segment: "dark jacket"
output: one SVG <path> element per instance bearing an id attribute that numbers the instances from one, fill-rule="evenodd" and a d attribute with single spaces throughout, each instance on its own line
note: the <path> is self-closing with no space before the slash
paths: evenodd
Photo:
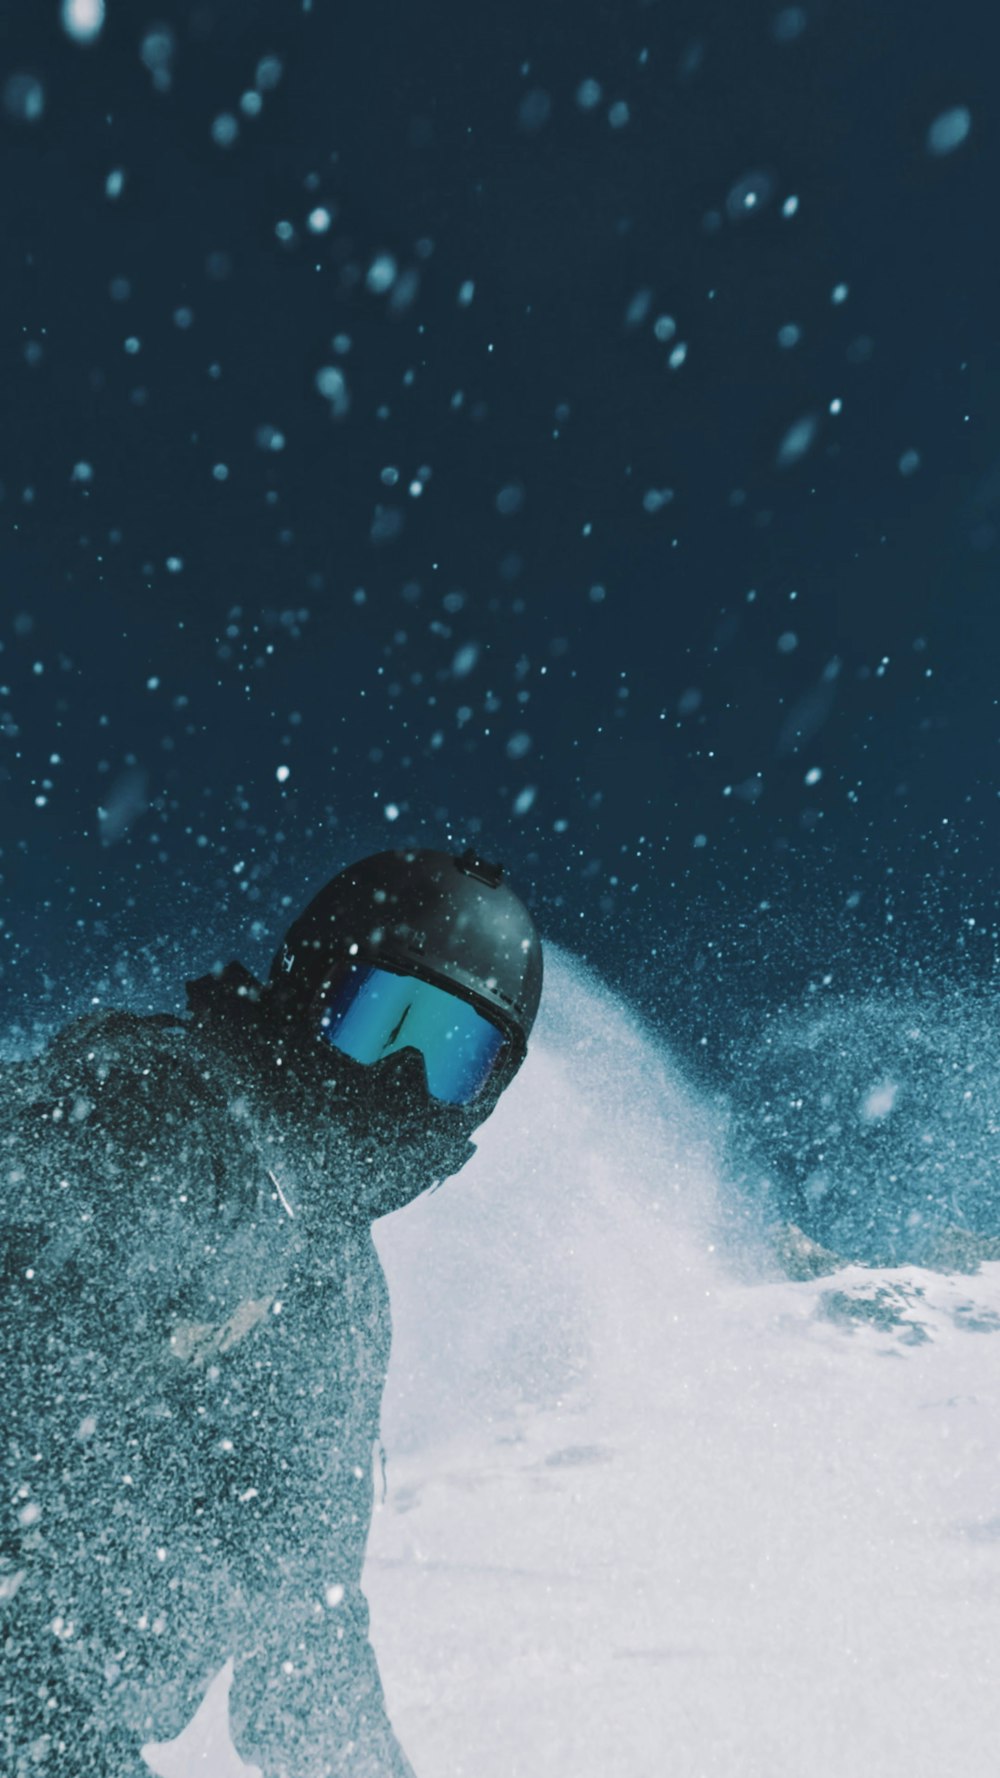
<path id="1" fill-rule="evenodd" d="M 106 1012 L 71 1025 L 38 1057 L 0 1070 L 0 1181 L 5 1209 L 4 1296 L 0 1323 L 7 1514 L 0 1584 L 11 1714 L 4 1771 L 58 1772 L 97 1773 L 139 1772 L 138 1745 L 178 1734 L 213 1673 L 234 1653 L 233 1729 L 238 1751 L 262 1765 L 266 1776 L 396 1778 L 409 1771 L 386 1718 L 359 1584 L 373 1495 L 372 1460 L 391 1336 L 387 1292 L 370 1231 L 371 1217 L 457 1169 L 473 1150 L 464 1133 L 435 1146 L 348 1118 L 335 1082 L 316 1077 L 286 1048 L 279 1063 L 239 970 L 195 987 L 193 1021 Z"/>

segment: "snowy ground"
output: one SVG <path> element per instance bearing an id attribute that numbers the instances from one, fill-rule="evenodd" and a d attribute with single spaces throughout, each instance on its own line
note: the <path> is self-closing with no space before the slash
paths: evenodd
<path id="1" fill-rule="evenodd" d="M 397 1329 L 384 1423 L 389 1489 L 372 1528 L 366 1584 L 391 1717 L 421 1778 L 839 1778 L 862 1770 L 886 1778 L 995 1771 L 1000 1711 L 1000 1264 L 970 1278 L 856 1268 L 806 1284 L 735 1279 L 712 1247 L 719 1174 L 713 1117 L 625 1012 L 576 967 L 555 958 L 534 1056 L 481 1138 L 481 1153 L 464 1176 L 379 1227 Z M 154 1763 L 169 1778 L 246 1772 L 225 1746 L 223 1674 L 188 1734 Z"/>

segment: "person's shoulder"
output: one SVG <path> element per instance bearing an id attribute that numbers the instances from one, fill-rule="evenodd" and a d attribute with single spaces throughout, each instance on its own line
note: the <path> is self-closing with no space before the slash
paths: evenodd
<path id="1" fill-rule="evenodd" d="M 76 1121 L 109 1119 L 124 1129 L 129 1118 L 144 1112 L 161 1115 L 167 1108 L 222 1103 L 227 1096 L 225 1060 L 199 1031 L 175 1015 L 106 1010 L 76 1019 L 51 1038 L 42 1051 L 28 1062 L 16 1064 L 15 1097 Z"/>
<path id="2" fill-rule="evenodd" d="M 67 1204 L 88 1201 L 88 1218 L 94 1212 L 87 1195 L 98 1179 L 106 1184 L 118 1168 L 141 1167 L 152 1176 L 158 1156 L 170 1161 L 192 1143 L 211 1153 L 224 1118 L 225 1092 L 221 1082 L 213 1088 L 211 1064 L 196 1036 L 174 1017 L 107 1011 L 74 1020 L 55 1035 L 33 1056 L 5 1065 L 0 1076 L 0 1202 L 3 1222 L 34 1226 L 68 1214 Z M 97 1193 L 97 1204 L 112 1203 L 115 1194 Z"/>
<path id="3" fill-rule="evenodd" d="M 203 1044 L 187 1021 L 173 1014 L 145 1014 L 110 1009 L 81 1017 L 65 1027 L 50 1040 L 40 1059 L 57 1068 L 73 1067 L 100 1078 L 118 1070 L 134 1072 L 164 1064 L 194 1067 L 202 1060 Z"/>

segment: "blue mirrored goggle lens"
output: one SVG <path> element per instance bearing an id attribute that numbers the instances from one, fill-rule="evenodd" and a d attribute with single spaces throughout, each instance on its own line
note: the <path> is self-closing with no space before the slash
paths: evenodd
<path id="1" fill-rule="evenodd" d="M 430 1094 L 445 1103 L 460 1105 L 473 1101 L 489 1077 L 507 1041 L 498 1028 L 453 993 L 412 976 L 399 976 L 373 966 L 355 965 L 326 997 L 319 1030 L 330 1045 L 360 1063 L 372 1063 L 401 1049 L 415 1047 L 423 1057 Z"/>

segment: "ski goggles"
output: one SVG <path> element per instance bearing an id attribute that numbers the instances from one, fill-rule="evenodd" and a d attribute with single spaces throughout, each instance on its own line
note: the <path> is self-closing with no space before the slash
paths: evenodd
<path id="1" fill-rule="evenodd" d="M 407 1047 L 417 1049 L 423 1059 L 429 1091 L 434 1098 L 452 1105 L 465 1105 L 474 1100 L 506 1056 L 509 1045 L 504 1033 L 470 1004 L 451 992 L 415 976 L 395 974 L 375 966 L 361 964 L 353 965 L 323 996 L 319 1033 L 334 1048 L 357 1062 L 371 1064 Z"/>

